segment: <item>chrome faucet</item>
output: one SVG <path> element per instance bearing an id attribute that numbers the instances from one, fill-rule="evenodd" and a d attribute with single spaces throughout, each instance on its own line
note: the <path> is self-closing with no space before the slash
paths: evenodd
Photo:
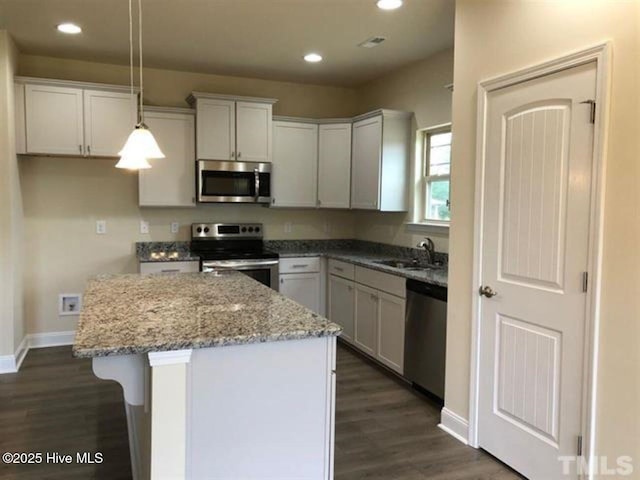
<path id="1" fill-rule="evenodd" d="M 434 242 L 429 237 L 425 237 L 425 239 L 419 243 L 418 242 L 417 248 L 424 248 L 427 254 L 427 263 L 432 264 L 434 263 L 434 259 L 435 249 Z"/>

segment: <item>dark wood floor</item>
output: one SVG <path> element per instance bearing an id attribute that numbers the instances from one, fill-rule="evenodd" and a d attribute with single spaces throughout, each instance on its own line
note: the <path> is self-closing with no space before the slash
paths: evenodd
<path id="1" fill-rule="evenodd" d="M 131 479 L 125 415 L 121 388 L 116 383 L 99 380 L 92 373 L 90 361 L 71 358 L 70 347 L 30 350 L 19 373 L 0 375 L 0 452 L 56 452 L 74 455 L 78 452 L 103 452 L 105 462 L 94 465 L 7 465 L 0 462 L 0 480 L 16 479 L 99 479 Z M 484 479 L 506 480 L 520 478 L 484 452 L 466 447 L 437 428 L 440 408 L 406 388 L 393 378 L 344 347 L 338 348 L 335 480 L 368 479 L 437 479 L 441 480 Z"/>

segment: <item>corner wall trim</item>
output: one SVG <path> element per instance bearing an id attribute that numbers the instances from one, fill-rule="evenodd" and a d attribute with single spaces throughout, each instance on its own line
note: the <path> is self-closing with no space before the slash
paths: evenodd
<path id="1" fill-rule="evenodd" d="M 29 350 L 35 348 L 40 348 L 60 346 L 72 345 L 75 337 L 75 331 L 62 331 L 60 332 L 53 332 L 33 334 L 28 334 L 25 336 L 13 355 L 6 355 L 0 356 L 0 374 L 13 373 L 17 373 L 21 365 Z"/>
<path id="2" fill-rule="evenodd" d="M 438 427 L 464 444 L 468 446 L 468 434 L 469 424 L 467 420 L 450 410 L 443 408 L 441 412 L 441 422 Z"/>

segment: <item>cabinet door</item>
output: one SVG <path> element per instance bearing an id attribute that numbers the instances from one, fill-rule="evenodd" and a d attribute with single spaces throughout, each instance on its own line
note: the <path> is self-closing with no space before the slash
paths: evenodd
<path id="1" fill-rule="evenodd" d="M 318 204 L 320 208 L 350 208 L 351 156 L 351 123 L 342 124 L 319 125 L 318 159 Z"/>
<path id="2" fill-rule="evenodd" d="M 83 89 L 40 85 L 25 85 L 26 143 L 27 153 L 34 153 L 68 155 L 84 155 L 83 123 Z"/>
<path id="3" fill-rule="evenodd" d="M 128 93 L 123 93 L 93 90 L 84 90 L 84 134 L 85 154 L 90 156 L 117 157 L 124 146 L 127 139 L 136 124 L 136 97 Z"/>
<path id="4" fill-rule="evenodd" d="M 272 180 L 272 194 L 274 206 L 291 207 L 315 207 L 317 201 L 316 197 L 317 179 L 317 157 L 318 125 L 312 124 L 275 121 L 274 126 L 274 156 Z"/>
<path id="5" fill-rule="evenodd" d="M 236 159 L 240 161 L 257 162 L 270 162 L 272 154 L 272 104 L 244 102 L 236 102 L 237 126 L 236 136 L 237 148 L 237 155 Z"/>
<path id="6" fill-rule="evenodd" d="M 320 273 L 308 273 L 306 274 L 288 274 L 280 275 L 280 285 L 279 292 L 286 297 L 308 308 L 316 313 L 320 312 Z"/>
<path id="7" fill-rule="evenodd" d="M 354 339 L 356 346 L 368 354 L 375 357 L 377 348 L 377 333 L 378 311 L 378 292 L 375 290 L 356 283 L 355 288 L 355 333 Z"/>
<path id="8" fill-rule="evenodd" d="M 382 136 L 382 117 L 378 116 L 360 121 L 353 124 L 351 204 L 351 208 L 366 209 L 378 209 L 379 203 Z"/>
<path id="9" fill-rule="evenodd" d="M 381 292 L 379 292 L 378 317 L 377 350 L 377 359 L 392 369 L 401 374 L 403 373 L 404 351 L 405 311 L 405 301 L 401 298 Z"/>
<path id="10" fill-rule="evenodd" d="M 212 99 L 197 99 L 197 128 L 197 158 L 208 160 L 235 160 L 236 140 L 235 101 Z"/>
<path id="11" fill-rule="evenodd" d="M 340 325 L 344 329 L 340 337 L 353 343 L 355 328 L 354 318 L 355 308 L 355 297 L 354 282 L 332 275 L 329 276 L 329 309 L 328 316 L 330 320 Z"/>
<path id="12" fill-rule="evenodd" d="M 149 112 L 146 115 L 146 122 L 153 133 L 166 158 L 150 160 L 153 168 L 139 171 L 139 206 L 195 207 L 195 124 L 193 115 L 185 113 Z"/>

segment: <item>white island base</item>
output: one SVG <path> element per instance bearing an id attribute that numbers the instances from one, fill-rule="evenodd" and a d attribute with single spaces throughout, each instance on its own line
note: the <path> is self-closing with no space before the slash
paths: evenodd
<path id="1" fill-rule="evenodd" d="M 116 380 L 123 386 L 126 406 L 133 475 L 135 480 L 155 479 L 295 479 L 324 480 L 333 478 L 335 379 L 336 336 L 327 337 L 128 355 L 97 357 L 93 359 L 93 370 L 99 378 Z"/>

